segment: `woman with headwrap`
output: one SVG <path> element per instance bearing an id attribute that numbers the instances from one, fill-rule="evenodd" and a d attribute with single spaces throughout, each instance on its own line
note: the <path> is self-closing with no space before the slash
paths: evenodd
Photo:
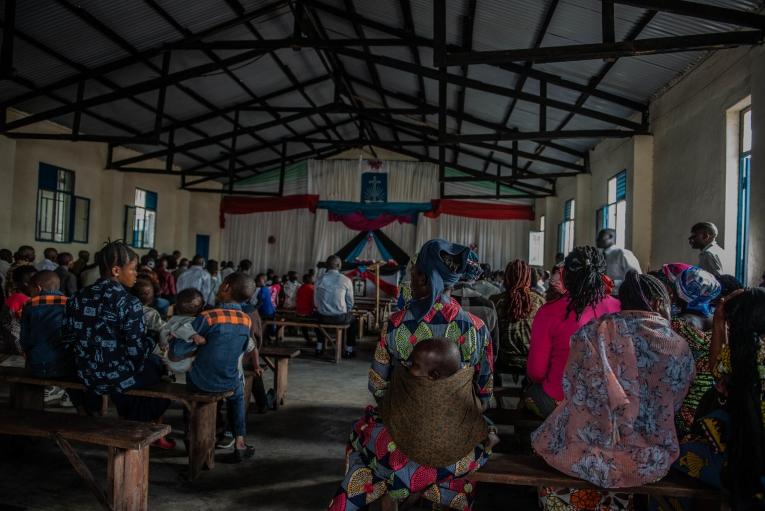
<path id="1" fill-rule="evenodd" d="M 527 368 L 527 376 L 532 383 L 525 390 L 525 403 L 532 412 L 543 418 L 549 416 L 564 396 L 562 386 L 563 374 L 568 358 L 571 335 L 587 322 L 604 314 L 619 311 L 620 305 L 618 300 L 610 296 L 607 290 L 605 259 L 600 251 L 593 247 L 576 247 L 565 259 L 562 278 L 566 289 L 566 294 L 556 300 L 547 303 L 539 309 L 532 325 Z"/>
<path id="2" fill-rule="evenodd" d="M 492 395 L 493 357 L 489 332 L 481 320 L 463 310 L 450 295 L 450 290 L 463 274 L 471 279 L 478 270 L 477 259 L 469 248 L 440 240 L 431 240 L 424 244 L 411 271 L 412 299 L 403 310 L 392 314 L 376 350 L 370 372 L 369 387 L 378 403 L 383 403 L 388 393 L 396 389 L 398 372 L 409 365 L 413 349 L 419 342 L 433 338 L 444 338 L 458 346 L 461 359 L 459 374 L 468 378 L 458 392 L 461 396 L 466 389 L 474 407 L 461 422 L 471 422 L 480 417 Z M 354 425 L 347 451 L 347 468 L 345 477 L 329 508 L 333 511 L 353 511 L 364 507 L 387 493 L 398 501 L 418 495 L 440 505 L 458 509 L 469 509 L 473 498 L 474 485 L 464 478 L 487 462 L 491 450 L 484 442 L 469 446 L 458 456 L 438 464 L 428 461 L 444 456 L 434 448 L 424 459 L 402 450 L 399 444 L 411 442 L 412 438 L 394 438 L 375 407 L 368 407 L 364 416 Z M 424 435 L 416 431 L 408 431 L 409 435 L 424 443 L 437 442 L 439 434 Z M 457 395 L 446 397 L 438 395 L 433 400 L 458 399 Z M 419 412 L 426 416 L 432 415 L 432 410 L 424 409 Z M 443 401 L 437 401 L 433 407 L 443 407 Z M 419 446 L 417 452 L 428 451 Z M 432 419 L 439 425 L 438 416 Z"/>
<path id="3" fill-rule="evenodd" d="M 763 481 L 765 477 L 765 288 L 753 288 L 733 293 L 720 304 L 714 315 L 713 342 L 721 345 L 720 355 L 714 366 L 720 393 L 717 409 L 697 420 L 692 429 L 681 445 L 681 456 L 673 467 L 706 483 L 725 490 L 728 503 L 732 510 L 762 509 L 765 505 Z"/>
<path id="4" fill-rule="evenodd" d="M 532 435 L 533 449 L 554 468 L 603 488 L 613 489 L 635 487 L 664 478 L 679 455 L 678 439 L 674 429 L 674 413 L 680 406 L 693 376 L 694 362 L 688 346 L 670 327 L 670 297 L 661 282 L 654 277 L 629 271 L 620 288 L 621 312 L 604 315 L 588 323 L 572 335 L 570 355 L 564 376 L 565 399 Z M 595 490 L 577 490 L 541 488 L 540 497 L 542 510 L 567 509 L 603 511 L 630 508 L 631 495 L 623 493 L 612 493 Z"/>
<path id="5" fill-rule="evenodd" d="M 720 285 L 714 276 L 698 267 L 692 266 L 682 271 L 674 280 L 674 299 L 681 313 L 671 321 L 673 330 L 686 340 L 693 354 L 696 366 L 696 375 L 676 420 L 677 433 L 682 437 L 687 433 L 692 425 L 698 408 L 704 396 L 712 387 L 714 383 L 709 359 L 712 321 L 711 303 L 720 293 Z M 701 410 L 702 414 L 708 410 Z"/>
<path id="6" fill-rule="evenodd" d="M 499 326 L 498 359 L 497 363 L 501 370 L 512 374 L 525 375 L 532 322 L 538 310 L 545 302 L 544 298 L 538 293 L 532 291 L 531 286 L 537 282 L 532 282 L 533 269 L 525 262 L 520 259 L 507 264 L 504 274 L 504 291 L 491 297 L 497 311 Z"/>

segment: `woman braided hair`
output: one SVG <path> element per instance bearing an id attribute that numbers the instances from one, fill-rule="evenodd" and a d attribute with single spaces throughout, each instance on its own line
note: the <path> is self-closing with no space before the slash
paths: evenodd
<path id="1" fill-rule="evenodd" d="M 654 276 L 646 274 L 638 274 L 636 271 L 632 270 L 626 274 L 623 282 L 619 290 L 619 298 L 621 302 L 623 310 L 634 310 L 650 312 L 654 310 L 652 306 L 654 302 L 659 302 L 663 308 L 666 308 L 668 315 L 671 299 L 667 289 L 661 281 Z"/>
<path id="2" fill-rule="evenodd" d="M 530 292 L 532 268 L 524 261 L 517 259 L 507 264 L 504 275 L 504 285 L 507 298 L 506 302 L 507 306 L 506 313 L 508 318 L 511 323 L 527 318 L 531 310 L 532 306 Z"/>
<path id="3" fill-rule="evenodd" d="M 113 241 L 109 240 L 104 245 L 101 250 L 95 254 L 95 260 L 99 267 L 101 275 L 110 275 L 111 269 L 116 266 L 123 267 L 133 260 L 138 260 L 138 255 L 122 240 L 117 240 Z"/>
<path id="4" fill-rule="evenodd" d="M 586 307 L 594 307 L 606 297 L 606 288 L 604 280 L 606 269 L 606 264 L 603 254 L 593 246 L 581 246 L 573 249 L 565 258 L 563 275 L 565 286 L 568 292 L 569 300 L 567 307 L 567 313 L 574 312 L 578 321 Z"/>
<path id="5" fill-rule="evenodd" d="M 725 314 L 729 328 L 728 339 L 730 350 L 731 371 L 728 389 L 727 406 L 731 419 L 731 427 L 727 467 L 722 480 L 731 497 L 731 509 L 748 509 L 754 506 L 753 496 L 762 492 L 762 477 L 765 473 L 765 432 L 763 428 L 762 401 L 762 382 L 759 370 L 763 362 L 759 357 L 760 345 L 765 335 L 765 288 L 752 288 L 730 299 L 725 305 Z"/>

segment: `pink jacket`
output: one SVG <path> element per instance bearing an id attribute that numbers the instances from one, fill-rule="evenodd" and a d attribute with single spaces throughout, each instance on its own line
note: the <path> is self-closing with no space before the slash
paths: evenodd
<path id="1" fill-rule="evenodd" d="M 549 396 L 557 401 L 561 401 L 564 396 L 562 386 L 563 373 L 569 356 L 571 336 L 581 327 L 593 319 L 608 313 L 619 312 L 621 308 L 620 301 L 608 295 L 596 306 L 585 309 L 578 321 L 574 312 L 567 314 L 568 295 L 547 303 L 538 310 L 532 325 L 527 367 L 528 377 L 534 382 L 541 384 L 544 390 Z"/>

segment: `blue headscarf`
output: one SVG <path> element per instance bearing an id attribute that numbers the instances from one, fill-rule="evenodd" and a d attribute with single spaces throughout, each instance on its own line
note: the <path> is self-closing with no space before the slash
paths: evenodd
<path id="1" fill-rule="evenodd" d="M 707 317 L 712 315 L 712 310 L 709 303 L 716 298 L 721 292 L 721 286 L 715 277 L 711 274 L 700 268 L 695 266 L 691 266 L 682 272 L 676 279 L 674 283 L 677 294 L 681 299 L 687 303 L 686 309 L 690 311 L 700 313 Z"/>
<path id="2" fill-rule="evenodd" d="M 440 239 L 434 239 L 425 243 L 419 252 L 415 264 L 419 271 L 426 275 L 431 289 L 431 297 L 413 300 L 410 304 L 410 310 L 418 320 L 425 316 L 440 296 L 444 300 L 449 299 L 444 294 L 444 289 L 457 283 L 462 275 L 469 279 L 475 279 L 481 272 L 476 254 L 468 247 L 451 243 Z"/>

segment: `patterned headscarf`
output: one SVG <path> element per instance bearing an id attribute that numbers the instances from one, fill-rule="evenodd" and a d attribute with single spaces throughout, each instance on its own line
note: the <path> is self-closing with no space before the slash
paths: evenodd
<path id="1" fill-rule="evenodd" d="M 678 296 L 687 304 L 686 309 L 690 311 L 697 312 L 706 316 L 712 316 L 712 311 L 709 303 L 716 298 L 721 292 L 721 286 L 715 277 L 711 274 L 700 268 L 695 266 L 691 266 L 682 272 L 675 280 L 675 289 Z"/>
<path id="2" fill-rule="evenodd" d="M 420 320 L 432 307 L 438 298 L 443 295 L 445 287 L 451 287 L 458 282 L 462 275 L 471 280 L 478 277 L 481 272 L 476 254 L 471 251 L 469 247 L 455 244 L 439 239 L 434 239 L 425 243 L 420 250 L 415 264 L 420 272 L 426 274 L 431 290 L 431 297 L 424 299 L 411 301 L 410 309 L 416 318 Z"/>
<path id="3" fill-rule="evenodd" d="M 667 283 L 671 286 L 673 286 L 677 278 L 686 270 L 692 266 L 684 263 L 670 263 L 662 266 L 662 272 L 664 276 L 663 282 Z"/>

